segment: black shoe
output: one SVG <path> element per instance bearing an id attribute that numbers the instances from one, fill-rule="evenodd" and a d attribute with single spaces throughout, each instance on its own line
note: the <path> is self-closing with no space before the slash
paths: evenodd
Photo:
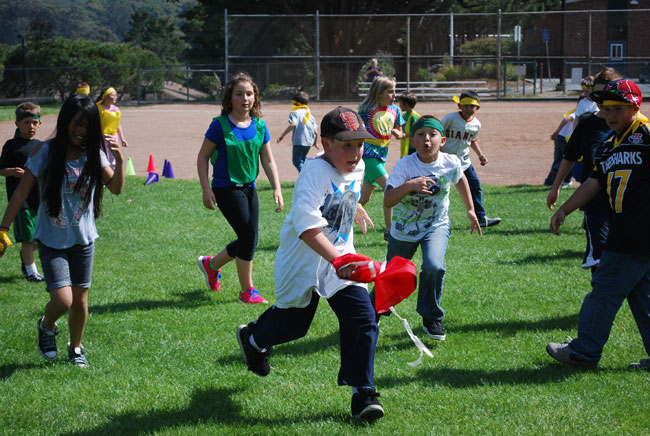
<path id="1" fill-rule="evenodd" d="M 249 370 L 260 376 L 267 376 L 270 372 L 270 365 L 268 361 L 268 357 L 272 351 L 272 347 L 268 347 L 264 352 L 261 352 L 256 349 L 250 344 L 249 339 L 251 334 L 248 325 L 240 325 L 237 330 L 237 338 L 244 360 L 247 365 Z"/>
<path id="2" fill-rule="evenodd" d="M 53 360 L 57 358 L 56 336 L 58 333 L 56 326 L 53 331 L 46 330 L 42 325 L 43 317 L 38 320 L 38 345 L 39 351 L 44 358 L 48 360 Z"/>
<path id="3" fill-rule="evenodd" d="M 497 225 L 501 222 L 501 218 L 498 217 L 494 218 L 490 218 L 486 216 L 482 222 L 480 223 L 480 227 L 482 228 L 491 227 Z"/>
<path id="4" fill-rule="evenodd" d="M 351 411 L 354 418 L 365 420 L 375 420 L 384 416 L 384 410 L 381 404 L 376 398 L 381 395 L 373 389 L 375 388 L 361 388 L 357 393 L 353 394 L 351 404 Z"/>
<path id="5" fill-rule="evenodd" d="M 389 230 L 385 230 L 384 233 L 384 239 L 385 241 L 389 241 L 390 236 L 390 232 Z"/>
<path id="6" fill-rule="evenodd" d="M 30 282 L 44 282 L 45 280 L 45 278 L 37 272 L 31 275 L 27 276 L 26 275 L 26 280 Z"/>
<path id="7" fill-rule="evenodd" d="M 70 362 L 77 366 L 81 368 L 86 368 L 89 364 L 85 356 L 85 350 L 83 346 L 76 347 L 71 349 L 69 342 L 67 348 L 68 355 Z"/>
<path id="8" fill-rule="evenodd" d="M 645 358 L 647 359 L 641 359 L 638 363 L 636 362 L 630 364 L 628 368 L 630 369 L 639 370 L 643 370 L 650 371 L 650 358 Z"/>
<path id="9" fill-rule="evenodd" d="M 423 329 L 429 338 L 440 341 L 444 341 L 446 337 L 445 333 L 445 329 L 441 321 L 434 320 L 432 321 L 423 320 Z"/>

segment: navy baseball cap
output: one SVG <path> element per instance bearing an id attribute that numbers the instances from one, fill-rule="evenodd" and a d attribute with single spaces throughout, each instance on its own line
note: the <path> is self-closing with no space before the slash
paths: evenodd
<path id="1" fill-rule="evenodd" d="M 374 137 L 366 131 L 362 120 L 355 110 L 339 106 L 337 108 L 327 113 L 322 119 L 320 131 L 322 137 L 332 137 L 340 141 L 347 141 L 361 139 L 373 139 Z"/>

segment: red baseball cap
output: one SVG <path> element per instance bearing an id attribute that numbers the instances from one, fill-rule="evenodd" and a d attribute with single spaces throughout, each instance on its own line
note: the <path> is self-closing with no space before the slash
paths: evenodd
<path id="1" fill-rule="evenodd" d="M 642 94 L 637 84 L 627 79 L 620 79 L 620 80 L 608 82 L 603 90 L 590 92 L 590 98 L 597 103 L 602 103 L 608 100 L 612 101 L 617 101 L 631 104 L 637 107 L 640 107 L 642 100 Z"/>

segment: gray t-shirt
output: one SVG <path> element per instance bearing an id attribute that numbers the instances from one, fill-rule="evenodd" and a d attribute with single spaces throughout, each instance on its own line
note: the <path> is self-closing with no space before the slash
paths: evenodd
<path id="1" fill-rule="evenodd" d="M 87 160 L 85 153 L 80 159 L 66 161 L 66 171 L 61 192 L 62 205 L 61 209 L 56 217 L 52 217 L 47 214 L 46 206 L 43 200 L 43 178 L 44 172 L 49 162 L 48 156 L 50 148 L 50 141 L 44 143 L 39 151 L 27 161 L 26 166 L 38 180 L 40 189 L 40 205 L 38 211 L 34 239 L 39 241 L 46 246 L 57 249 L 65 249 L 75 245 L 88 245 L 98 237 L 93 212 L 94 203 L 93 199 L 94 189 L 85 188 L 75 193 L 74 188 Z M 107 167 L 109 163 L 104 152 L 100 150 L 101 168 Z M 90 195 L 91 199 L 88 207 L 84 209 L 82 200 L 86 195 Z"/>
<path id="2" fill-rule="evenodd" d="M 308 123 L 304 124 L 304 119 L 306 111 L 305 109 L 298 109 L 291 112 L 288 120 L 290 124 L 296 124 L 292 137 L 292 144 L 310 147 L 314 144 L 316 132 L 318 126 L 313 116 L 310 115 Z"/>

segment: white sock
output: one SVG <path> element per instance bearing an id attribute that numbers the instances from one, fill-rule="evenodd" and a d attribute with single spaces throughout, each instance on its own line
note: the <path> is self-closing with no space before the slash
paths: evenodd
<path id="1" fill-rule="evenodd" d="M 266 351 L 266 348 L 262 348 L 258 346 L 255 342 L 252 333 L 249 337 L 249 342 L 257 351 L 262 352 L 262 353 Z"/>
<path id="2" fill-rule="evenodd" d="M 35 263 L 30 264 L 32 265 L 25 265 L 25 268 L 28 276 L 31 276 L 38 273 L 38 271 Z"/>

